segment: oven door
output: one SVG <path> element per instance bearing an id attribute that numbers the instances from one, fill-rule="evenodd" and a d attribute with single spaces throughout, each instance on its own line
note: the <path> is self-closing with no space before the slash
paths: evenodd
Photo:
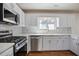
<path id="1" fill-rule="evenodd" d="M 23 40 L 19 42 L 15 45 L 15 52 L 18 52 L 25 44 L 26 46 L 26 40 Z"/>

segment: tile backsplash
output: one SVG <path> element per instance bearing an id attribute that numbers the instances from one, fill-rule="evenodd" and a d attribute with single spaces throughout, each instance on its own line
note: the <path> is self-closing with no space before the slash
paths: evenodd
<path id="1" fill-rule="evenodd" d="M 71 34 L 71 27 L 58 27 L 57 29 L 53 30 L 41 30 L 36 27 L 29 27 L 31 28 L 25 27 L 21 27 L 17 25 L 18 26 L 14 25 L 13 26 L 11 25 L 6 25 L 0 24 L 0 31 L 3 30 L 7 30 L 12 31 L 14 36 L 22 34 L 26 34 L 30 33 L 35 34 L 36 33 L 41 34 L 39 33 L 43 34 L 47 33 L 45 34 Z"/>
<path id="2" fill-rule="evenodd" d="M 11 31 L 13 34 L 14 35 L 18 35 L 22 33 L 22 27 L 14 25 L 10 25 L 0 24 L 0 31 L 5 30 L 3 31 L 7 30 Z"/>
<path id="3" fill-rule="evenodd" d="M 10 27 L 12 26 L 8 25 L 0 24 L 0 31 L 5 30 L 10 30 Z"/>
<path id="4" fill-rule="evenodd" d="M 37 27 L 34 26 L 33 28 L 33 26 L 31 27 L 27 28 L 29 27 L 25 28 L 26 29 L 22 32 L 27 33 L 28 31 L 28 33 L 37 34 L 37 33 L 40 34 L 71 34 L 71 27 L 58 27 L 57 29 L 53 30 L 41 30 Z M 26 31 L 27 29 L 27 32 Z"/>

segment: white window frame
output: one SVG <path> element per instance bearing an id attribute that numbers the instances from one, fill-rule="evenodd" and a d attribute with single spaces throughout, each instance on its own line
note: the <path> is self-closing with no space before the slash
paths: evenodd
<path id="1" fill-rule="evenodd" d="M 39 18 L 38 21 L 38 23 L 39 29 L 44 30 L 42 29 L 52 30 L 57 29 L 55 28 L 59 27 L 59 23 L 60 17 L 56 16 L 41 16 L 37 17 Z M 57 18 L 56 22 L 57 22 L 55 27 L 53 28 L 49 28 L 49 26 L 46 28 L 40 28 L 40 18 L 39 17 L 49 17 L 53 18 L 53 17 Z M 50 24 L 52 25 L 51 22 Z M 43 20 L 42 18 L 41 20 Z M 54 24 L 55 24 L 55 23 L 54 22 Z"/>

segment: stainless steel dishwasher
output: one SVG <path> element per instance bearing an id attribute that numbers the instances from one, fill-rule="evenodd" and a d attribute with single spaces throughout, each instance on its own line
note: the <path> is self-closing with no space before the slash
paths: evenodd
<path id="1" fill-rule="evenodd" d="M 38 51 L 38 47 L 39 39 L 41 37 L 37 36 L 31 36 L 31 51 Z"/>

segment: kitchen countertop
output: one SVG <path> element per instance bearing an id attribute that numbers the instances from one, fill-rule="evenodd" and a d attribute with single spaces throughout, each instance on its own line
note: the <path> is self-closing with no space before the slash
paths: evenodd
<path id="1" fill-rule="evenodd" d="M 20 34 L 16 36 L 26 36 L 37 35 L 73 35 L 71 34 L 35 34 L 29 33 L 31 34 Z"/>
<path id="2" fill-rule="evenodd" d="M 27 34 L 30 35 L 71 35 L 69 34 Z"/>
<path id="3" fill-rule="evenodd" d="M 10 48 L 15 44 L 13 43 L 0 43 L 0 54 L 4 52 Z"/>

